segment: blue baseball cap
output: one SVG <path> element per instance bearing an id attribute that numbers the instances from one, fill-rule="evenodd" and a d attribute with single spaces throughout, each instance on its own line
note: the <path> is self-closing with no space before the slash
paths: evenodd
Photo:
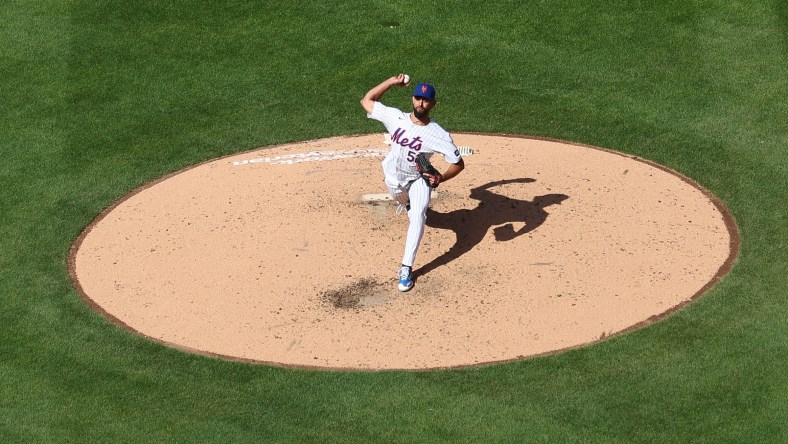
<path id="1" fill-rule="evenodd" d="M 414 97 L 422 97 L 427 99 L 431 101 L 435 101 L 435 89 L 433 85 L 426 83 L 418 83 L 415 88 L 413 94 Z"/>

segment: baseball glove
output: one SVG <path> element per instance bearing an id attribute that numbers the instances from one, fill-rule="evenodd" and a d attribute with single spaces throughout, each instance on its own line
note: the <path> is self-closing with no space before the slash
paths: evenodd
<path id="1" fill-rule="evenodd" d="M 436 188 L 442 180 L 442 175 L 438 171 L 429 161 L 424 153 L 419 153 L 416 157 L 416 161 L 417 169 L 429 186 Z M 428 174 L 434 177 L 434 183 L 431 183 L 429 179 L 424 175 Z"/>

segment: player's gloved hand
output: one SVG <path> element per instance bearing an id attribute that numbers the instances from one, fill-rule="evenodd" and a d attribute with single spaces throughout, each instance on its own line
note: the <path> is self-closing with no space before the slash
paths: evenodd
<path id="1" fill-rule="evenodd" d="M 441 173 L 437 172 L 436 172 L 432 174 L 425 174 L 424 176 L 426 177 L 432 188 L 436 188 L 441 183 L 443 178 Z"/>
<path id="2" fill-rule="evenodd" d="M 419 153 L 416 157 L 416 165 L 419 172 L 432 188 L 434 188 L 438 186 L 442 179 L 442 175 L 431 164 L 427 158 L 423 153 Z"/>

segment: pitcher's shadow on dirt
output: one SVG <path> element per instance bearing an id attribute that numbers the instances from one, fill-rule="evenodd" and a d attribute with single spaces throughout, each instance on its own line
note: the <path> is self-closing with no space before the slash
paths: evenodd
<path id="1" fill-rule="evenodd" d="M 500 242 L 509 241 L 530 232 L 545 223 L 549 215 L 545 208 L 552 205 L 559 204 L 570 197 L 564 194 L 549 194 L 535 197 L 532 201 L 515 199 L 490 191 L 491 188 L 508 184 L 525 184 L 535 182 L 535 179 L 527 178 L 497 180 L 471 190 L 470 197 L 479 202 L 474 209 L 461 209 L 442 214 L 428 207 L 426 225 L 432 228 L 446 229 L 454 231 L 456 239 L 455 244 L 447 251 L 421 267 L 414 273 L 414 277 L 422 276 L 460 257 L 471 250 L 482 241 L 489 230 L 493 228 L 495 239 Z M 515 230 L 515 224 L 524 224 L 521 228 Z"/>

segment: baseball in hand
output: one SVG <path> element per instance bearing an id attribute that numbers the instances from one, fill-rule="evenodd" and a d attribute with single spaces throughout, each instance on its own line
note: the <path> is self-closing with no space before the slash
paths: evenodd
<path id="1" fill-rule="evenodd" d="M 410 82 L 410 76 L 406 74 L 404 74 L 403 83 L 405 85 L 409 84 Z"/>

